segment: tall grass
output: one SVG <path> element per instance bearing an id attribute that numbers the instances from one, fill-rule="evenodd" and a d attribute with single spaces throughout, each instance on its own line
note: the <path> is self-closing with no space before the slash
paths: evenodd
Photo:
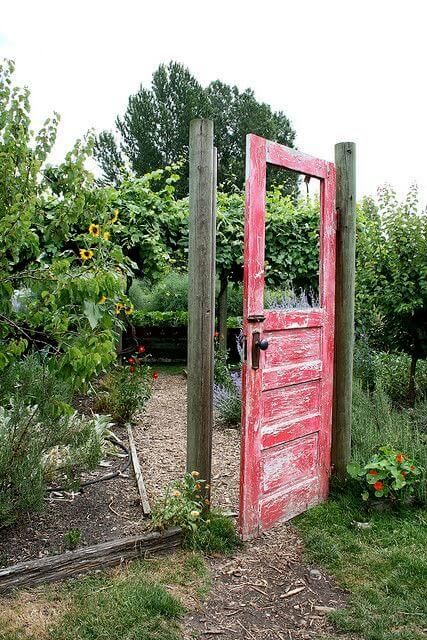
<path id="1" fill-rule="evenodd" d="M 366 391 L 359 380 L 355 380 L 353 392 L 352 450 L 353 461 L 366 463 L 373 453 L 381 446 L 388 446 L 399 450 L 414 459 L 423 470 L 421 480 L 416 489 L 416 497 L 423 502 L 427 502 L 426 472 L 427 466 L 427 431 L 423 430 L 422 426 L 427 414 L 427 403 L 419 403 L 415 410 L 409 409 L 397 409 L 393 406 L 392 401 L 379 384 L 373 391 Z"/>

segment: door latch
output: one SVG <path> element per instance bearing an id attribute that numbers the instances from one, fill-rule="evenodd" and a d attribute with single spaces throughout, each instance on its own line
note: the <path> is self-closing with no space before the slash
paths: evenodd
<path id="1" fill-rule="evenodd" d="M 258 369 L 259 365 L 260 351 L 265 351 L 268 347 L 268 341 L 265 339 L 260 340 L 260 333 L 261 332 L 257 331 L 252 333 L 252 369 Z"/>

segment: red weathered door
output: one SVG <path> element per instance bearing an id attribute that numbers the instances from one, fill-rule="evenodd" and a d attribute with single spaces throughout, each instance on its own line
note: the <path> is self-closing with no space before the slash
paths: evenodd
<path id="1" fill-rule="evenodd" d="M 277 522 L 287 520 L 316 504 L 327 499 L 329 482 L 333 379 L 334 313 L 336 218 L 335 203 L 335 166 L 331 163 L 320 160 L 251 134 L 247 136 L 244 271 L 244 331 L 246 352 L 242 375 L 242 439 L 240 501 L 240 527 L 244 540 L 253 537 Z M 321 205 L 320 228 L 319 306 L 315 308 L 288 310 L 264 310 L 265 197 L 267 164 L 283 167 L 320 180 L 320 199 Z"/>

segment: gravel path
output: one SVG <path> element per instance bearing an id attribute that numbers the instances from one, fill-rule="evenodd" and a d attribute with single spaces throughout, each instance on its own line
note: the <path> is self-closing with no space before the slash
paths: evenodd
<path id="1" fill-rule="evenodd" d="M 150 501 L 156 500 L 163 492 L 167 484 L 182 477 L 185 472 L 186 450 L 186 379 L 182 376 L 161 373 L 157 381 L 153 394 L 144 412 L 136 422 L 134 429 L 134 435 L 141 462 L 143 475 Z M 227 429 L 223 427 L 216 427 L 213 434 L 212 485 L 212 501 L 214 506 L 219 506 L 228 511 L 237 510 L 238 500 L 238 482 L 240 458 L 240 433 L 238 429 Z"/>

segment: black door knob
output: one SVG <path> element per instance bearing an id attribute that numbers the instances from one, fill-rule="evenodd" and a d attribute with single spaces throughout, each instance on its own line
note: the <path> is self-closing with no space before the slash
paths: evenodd
<path id="1" fill-rule="evenodd" d="M 258 348 L 261 350 L 265 351 L 268 347 L 269 345 L 268 340 L 264 339 L 261 339 L 257 344 Z"/>

